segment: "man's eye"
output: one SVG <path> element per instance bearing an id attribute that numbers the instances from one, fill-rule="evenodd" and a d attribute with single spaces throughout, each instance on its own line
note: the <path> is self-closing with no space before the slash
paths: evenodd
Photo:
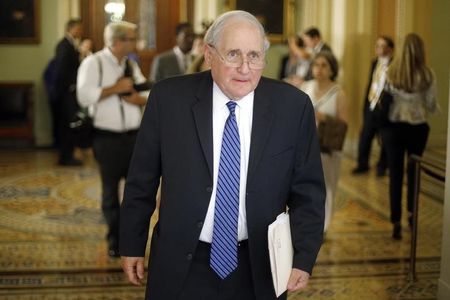
<path id="1" fill-rule="evenodd" d="M 227 53 L 227 58 L 230 60 L 234 60 L 240 57 L 240 55 L 239 51 L 235 50 L 232 50 Z"/>
<path id="2" fill-rule="evenodd" d="M 254 60 L 259 60 L 260 58 L 260 54 L 256 52 L 252 52 L 248 53 L 248 58 L 251 60 L 256 61 Z"/>

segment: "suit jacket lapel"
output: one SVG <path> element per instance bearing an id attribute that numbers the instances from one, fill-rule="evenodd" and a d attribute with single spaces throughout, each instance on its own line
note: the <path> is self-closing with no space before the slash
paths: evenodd
<path id="1" fill-rule="evenodd" d="M 208 71 L 203 78 L 202 82 L 200 83 L 198 91 L 196 95 L 198 101 L 192 108 L 198 135 L 205 159 L 207 163 L 211 178 L 213 174 L 213 140 L 212 107 L 212 88 L 213 84 L 211 75 Z"/>
<path id="2" fill-rule="evenodd" d="M 258 86 L 255 90 L 254 100 L 253 119 L 250 150 L 248 171 L 247 178 L 247 187 L 248 187 L 257 169 L 258 164 L 261 159 L 268 137 L 269 137 L 272 124 L 273 115 L 271 109 L 271 99 L 267 97 L 267 93 L 264 93 L 261 87 L 264 80 L 262 77 Z"/>

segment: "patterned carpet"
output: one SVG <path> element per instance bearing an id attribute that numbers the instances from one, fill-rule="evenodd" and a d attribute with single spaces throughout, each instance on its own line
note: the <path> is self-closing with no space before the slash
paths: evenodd
<path id="1" fill-rule="evenodd" d="M 99 190 L 99 176 L 91 154 L 84 153 L 85 167 L 60 167 L 55 165 L 56 153 L 50 150 L 26 151 L 0 150 L 0 299 L 143 299 L 144 289 L 130 286 L 123 276 L 118 260 L 107 257 L 104 237 L 106 230 L 100 211 Z M 288 296 L 290 300 L 309 299 L 436 299 L 437 281 L 439 275 L 442 227 L 442 197 L 425 193 L 420 195 L 419 232 L 416 267 L 418 280 L 413 284 L 408 283 L 407 276 L 409 265 L 410 235 L 405 216 L 402 242 L 392 240 L 389 219 L 388 186 L 387 177 L 377 178 L 373 171 L 364 176 L 350 176 L 353 161 L 344 158 L 335 213 L 308 289 Z"/>

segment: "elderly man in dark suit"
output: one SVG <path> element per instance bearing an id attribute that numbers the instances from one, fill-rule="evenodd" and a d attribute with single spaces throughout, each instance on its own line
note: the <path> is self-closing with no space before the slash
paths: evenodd
<path id="1" fill-rule="evenodd" d="M 269 45 L 262 26 L 254 16 L 244 11 L 230 11 L 218 17 L 205 36 L 205 59 L 212 66 L 210 71 L 168 79 L 156 84 L 152 90 L 138 136 L 127 180 L 120 221 L 120 248 L 123 269 L 132 283 L 138 285 L 144 280 L 144 261 L 150 218 L 156 207 L 156 193 L 161 180 L 161 197 L 158 220 L 152 236 L 146 299 L 246 299 L 271 300 L 276 298 L 272 282 L 269 259 L 267 229 L 280 213 L 289 208 L 294 255 L 288 290 L 295 291 L 306 287 L 323 239 L 324 205 L 325 192 L 319 145 L 317 140 L 313 107 L 307 95 L 286 83 L 261 77 L 265 62 L 265 52 Z M 286 299 L 285 293 L 278 299 Z"/>
<path id="2" fill-rule="evenodd" d="M 57 126 L 56 131 L 59 137 L 59 165 L 75 166 L 82 165 L 81 161 L 77 160 L 73 157 L 74 147 L 74 142 L 69 125 L 71 119 L 75 114 L 79 107 L 77 103 L 76 92 L 76 87 L 77 71 L 80 64 L 80 54 L 78 50 L 79 41 L 82 35 L 82 24 L 80 19 L 70 19 L 66 26 L 66 35 L 58 44 L 56 48 L 55 63 L 55 71 L 54 76 L 55 80 L 54 89 L 55 100 L 54 116 L 58 121 L 53 123 Z"/>
<path id="3" fill-rule="evenodd" d="M 195 35 L 194 34 L 192 27 L 189 23 L 181 23 L 176 26 L 175 34 L 176 32 L 176 45 L 171 49 L 156 56 L 152 63 L 150 78 L 153 82 L 156 82 L 166 78 L 184 74 L 189 66 L 190 60 L 189 52 L 191 51 Z"/>

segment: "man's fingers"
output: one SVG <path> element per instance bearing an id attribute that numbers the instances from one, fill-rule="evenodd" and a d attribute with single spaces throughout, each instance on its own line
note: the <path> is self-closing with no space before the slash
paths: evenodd
<path id="1" fill-rule="evenodd" d="M 144 277 L 144 259 L 140 257 L 122 257 L 122 267 L 130 282 L 135 285 L 141 285 L 141 281 Z"/>
<path id="2" fill-rule="evenodd" d="M 137 278 L 138 276 L 139 280 L 143 280 L 144 278 L 144 260 L 138 260 L 136 269 L 137 273 Z"/>
<path id="3" fill-rule="evenodd" d="M 288 283 L 287 289 L 291 292 L 296 291 L 303 289 L 307 286 L 309 279 L 310 274 L 301 270 L 293 268 Z"/>

